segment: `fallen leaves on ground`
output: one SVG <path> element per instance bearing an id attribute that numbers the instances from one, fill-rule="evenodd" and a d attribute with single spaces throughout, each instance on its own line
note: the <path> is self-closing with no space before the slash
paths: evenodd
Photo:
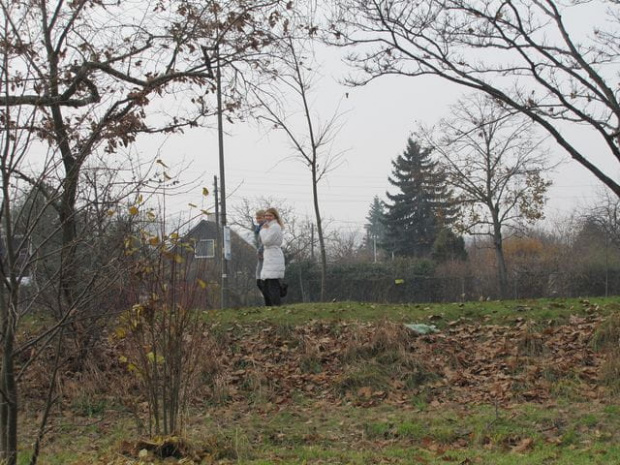
<path id="1" fill-rule="evenodd" d="M 551 405 L 562 390 L 574 390 L 584 400 L 602 400 L 607 394 L 599 381 L 599 372 L 606 355 L 592 350 L 591 339 L 604 318 L 594 312 L 582 317 L 572 316 L 565 325 L 556 322 L 536 323 L 520 316 L 504 325 L 477 323 L 461 320 L 445 323 L 440 333 L 419 335 L 397 322 L 383 321 L 369 323 L 312 321 L 298 326 L 268 323 L 238 324 L 225 329 L 213 326 L 213 352 L 205 355 L 217 369 L 208 382 L 199 386 L 198 397 L 220 407 L 231 406 L 228 413 L 232 416 L 241 404 L 264 416 L 292 405 L 304 405 L 315 411 L 325 411 L 342 406 L 369 407 L 392 404 L 400 409 L 414 409 L 416 397 L 423 397 L 427 406 L 438 409 L 450 405 L 490 405 L 506 408 L 526 402 Z M 167 458 L 190 464 L 197 457 L 204 462 L 206 457 L 216 456 L 216 448 L 195 450 L 184 444 L 166 442 L 165 446 L 138 441 L 121 444 L 120 456 L 108 463 L 140 463 L 141 458 Z M 513 454 L 525 454 L 535 445 L 532 438 L 515 437 L 505 448 Z M 448 445 L 429 440 L 424 449 L 441 456 Z M 544 427 L 541 431 L 549 443 L 560 441 L 556 430 Z M 118 359 L 117 349 L 108 348 L 106 353 L 111 361 Z M 352 438 L 330 438 L 344 443 L 360 441 L 359 435 Z M 119 371 L 108 375 L 111 381 L 128 374 Z M 275 432 L 270 441 L 287 441 Z M 458 441 L 449 447 L 458 448 Z M 446 455 L 446 462 L 454 459 Z M 476 463 L 466 459 L 463 463 Z M 218 412 L 226 414 L 221 407 Z"/>
<path id="2" fill-rule="evenodd" d="M 336 404 L 346 402 L 369 406 L 382 402 L 403 403 L 422 392 L 427 394 L 430 405 L 440 405 L 446 402 L 468 404 L 508 404 L 512 402 L 545 402 L 550 400 L 559 380 L 568 379 L 578 384 L 582 396 L 594 399 L 603 394 L 597 382 L 598 372 L 603 356 L 593 351 L 589 343 L 601 319 L 595 315 L 572 317 L 569 324 L 537 328 L 525 319 L 518 319 L 514 325 L 457 324 L 438 334 L 418 336 L 397 323 L 385 322 L 363 324 L 311 322 L 302 326 L 287 328 L 270 325 L 261 328 L 238 326 L 230 330 L 218 346 L 218 353 L 213 355 L 221 361 L 220 386 L 228 386 L 230 396 L 238 400 L 247 397 L 249 391 L 257 388 L 272 401 L 280 404 L 290 402 L 293 394 L 301 393 L 315 400 L 323 399 Z M 363 384 L 364 377 L 360 376 L 361 385 L 344 382 L 360 364 L 365 364 L 369 385 Z M 385 375 L 389 379 L 372 386 L 373 368 L 377 377 Z"/>

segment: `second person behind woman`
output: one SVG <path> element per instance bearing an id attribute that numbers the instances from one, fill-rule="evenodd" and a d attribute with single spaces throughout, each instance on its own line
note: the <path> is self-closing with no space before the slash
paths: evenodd
<path id="1" fill-rule="evenodd" d="M 281 295 L 280 280 L 284 278 L 285 272 L 285 264 L 284 255 L 281 247 L 283 240 L 283 224 L 278 212 L 275 208 L 268 208 L 264 214 L 264 222 L 260 229 L 260 237 L 263 247 L 263 261 L 260 278 L 263 282 L 264 287 L 263 292 L 267 306 L 279 306 L 281 303 Z"/>

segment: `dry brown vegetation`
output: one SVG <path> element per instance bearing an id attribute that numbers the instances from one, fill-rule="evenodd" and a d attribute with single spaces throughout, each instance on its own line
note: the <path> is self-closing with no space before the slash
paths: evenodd
<path id="1" fill-rule="evenodd" d="M 203 365 L 193 405 L 187 413 L 185 427 L 194 437 L 205 414 L 228 418 L 252 409 L 272 414 L 297 404 L 325 411 L 346 407 L 364 408 L 392 406 L 405 409 L 484 405 L 509 409 L 525 404 L 556 405 L 559 398 L 602 404 L 617 390 L 618 359 L 616 318 L 603 316 L 594 305 L 579 316 L 574 315 L 562 323 L 552 320 L 535 322 L 519 311 L 505 324 L 467 320 L 443 321 L 441 332 L 420 336 L 399 322 L 386 319 L 373 322 L 335 321 L 311 321 L 301 324 L 259 322 L 251 324 L 211 325 L 209 342 L 204 346 Z M 63 437 L 63 423 L 91 425 L 93 438 L 110 435 L 121 421 L 133 418 L 130 436 L 120 445 L 107 445 L 128 459 L 139 460 L 139 454 L 196 460 L 206 457 L 235 457 L 232 446 L 205 447 L 211 436 L 205 432 L 198 451 L 176 438 L 153 443 L 143 440 L 147 407 L 136 376 L 120 360 L 128 348 L 112 337 L 92 358 L 88 372 L 72 373 L 67 366 L 62 387 L 62 401 L 48 437 L 48 448 Z M 27 379 L 25 419 L 32 418 L 43 401 L 46 366 L 42 358 Z"/>

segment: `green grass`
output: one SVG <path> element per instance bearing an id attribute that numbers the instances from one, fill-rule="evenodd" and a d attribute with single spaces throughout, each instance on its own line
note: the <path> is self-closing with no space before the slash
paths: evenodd
<path id="1" fill-rule="evenodd" d="M 341 407 L 330 411 L 278 412 L 262 423 L 250 412 L 246 418 L 253 418 L 254 428 L 259 426 L 264 441 L 258 441 L 247 457 L 238 459 L 238 464 L 277 463 L 297 464 L 308 463 L 393 463 L 408 464 L 427 463 L 432 464 L 461 463 L 468 459 L 473 463 L 514 465 L 519 464 L 609 464 L 620 463 L 620 447 L 616 445 L 620 419 L 607 416 L 605 407 L 592 409 L 590 405 L 579 404 L 570 409 L 550 410 L 547 406 L 525 405 L 515 410 L 501 410 L 497 412 L 490 406 L 444 408 L 421 412 L 413 409 L 400 411 L 384 406 L 368 409 Z M 219 432 L 227 431 L 228 425 L 218 423 Z M 237 428 L 246 420 L 238 418 L 233 428 Z M 519 446 L 529 441 L 530 445 L 522 451 Z"/>
<path id="2" fill-rule="evenodd" d="M 287 351 L 300 350 L 299 370 L 290 376 L 322 376 L 331 363 L 341 363 L 346 369 L 327 390 L 334 397 L 322 398 L 325 391 L 295 392 L 286 400 L 276 397 L 272 379 L 248 374 L 234 388 L 243 393 L 244 401 L 230 394 L 217 403 L 207 399 L 191 407 L 185 434 L 205 463 L 232 463 L 242 465 L 301 464 L 435 464 L 458 463 L 500 465 L 563 465 L 620 464 L 620 407 L 613 391 L 593 402 L 584 397 L 584 382 L 576 371 L 564 376 L 551 365 L 540 372 L 540 377 L 552 384 L 551 399 L 539 403 L 515 402 L 499 405 L 488 403 L 432 402 L 434 389 L 441 389 L 441 380 L 425 370 L 413 353 L 401 350 L 406 338 L 394 323 L 424 323 L 436 325 L 444 335 L 460 324 L 483 328 L 487 325 L 512 325 L 527 323 L 532 337 L 508 343 L 518 344 L 524 361 L 528 363 L 540 354 L 546 328 L 570 322 L 571 316 L 608 315 L 620 313 L 620 298 L 595 298 L 464 303 L 383 305 L 350 302 L 266 307 L 205 312 L 205 318 L 213 324 L 214 337 L 226 345 L 229 334 L 250 335 L 271 327 L 269 334 L 286 344 Z M 140 464 L 139 460 L 118 454 L 120 442 L 140 438 L 142 434 L 128 415 L 116 410 L 112 422 L 107 416 L 113 407 L 110 398 L 103 401 L 93 397 L 77 397 L 67 407 L 77 418 L 54 422 L 41 456 L 40 464 Z M 376 323 L 380 330 L 375 341 L 356 341 L 334 360 L 325 360 L 324 354 L 298 334 L 298 326 L 320 321 L 324 332 L 338 339 L 344 323 Z M 413 393 L 400 403 L 373 402 L 375 392 L 389 391 L 395 378 Z M 251 369 L 256 360 L 239 357 L 230 363 L 233 370 Z M 233 357 L 242 352 L 242 347 L 231 347 Z M 521 374 L 525 362 L 510 369 Z M 19 464 L 27 464 L 27 455 L 21 455 Z M 244 344 L 243 336 L 234 344 Z M 201 462 L 186 459 L 185 464 Z"/>
<path id="3" fill-rule="evenodd" d="M 449 322 L 460 320 L 474 323 L 495 324 L 511 324 L 522 319 L 531 319 L 545 323 L 552 320 L 558 323 L 566 322 L 571 315 L 585 315 L 594 310 L 604 315 L 620 311 L 620 298 L 610 298 L 516 300 L 434 304 L 381 304 L 350 302 L 294 304 L 277 307 L 256 307 L 241 309 L 212 310 L 205 312 L 206 318 L 213 323 L 218 323 L 226 327 L 241 322 L 245 324 L 256 323 L 276 323 L 282 325 L 294 325 L 303 324 L 313 320 L 329 322 L 342 321 L 372 322 L 386 320 L 408 323 L 414 322 L 431 323 L 442 329 Z"/>

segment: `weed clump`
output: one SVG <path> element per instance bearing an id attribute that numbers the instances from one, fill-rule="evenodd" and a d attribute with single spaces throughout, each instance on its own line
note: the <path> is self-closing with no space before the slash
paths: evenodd
<path id="1" fill-rule="evenodd" d="M 591 343 L 592 348 L 600 353 L 604 354 L 604 360 L 601 365 L 600 372 L 600 379 L 603 385 L 607 386 L 611 390 L 613 394 L 620 394 L 620 314 L 614 312 L 606 321 L 602 323 L 594 334 Z"/>
<path id="2" fill-rule="evenodd" d="M 342 361 L 349 362 L 371 359 L 388 354 L 398 354 L 409 349 L 415 336 L 401 324 L 384 320 L 376 324 L 372 325 L 361 326 L 354 332 L 346 350 L 342 355 Z"/>
<path id="3" fill-rule="evenodd" d="M 545 348 L 544 341 L 541 333 L 536 328 L 534 322 L 529 321 L 524 326 L 517 344 L 518 349 L 520 354 L 527 357 L 537 357 L 543 355 Z"/>
<path id="4" fill-rule="evenodd" d="M 344 373 L 336 387 L 337 393 L 341 395 L 359 392 L 363 393 L 388 391 L 394 386 L 399 386 L 408 390 L 416 390 L 426 382 L 435 380 L 439 377 L 420 359 L 420 355 L 415 350 L 416 335 L 397 322 L 381 321 L 373 325 L 360 326 L 353 333 L 346 350 L 341 354 L 341 359 L 345 367 Z"/>
<path id="5" fill-rule="evenodd" d="M 600 324 L 593 336 L 591 344 L 593 349 L 600 352 L 609 351 L 616 351 L 620 350 L 620 313 L 613 313 L 607 320 Z"/>

